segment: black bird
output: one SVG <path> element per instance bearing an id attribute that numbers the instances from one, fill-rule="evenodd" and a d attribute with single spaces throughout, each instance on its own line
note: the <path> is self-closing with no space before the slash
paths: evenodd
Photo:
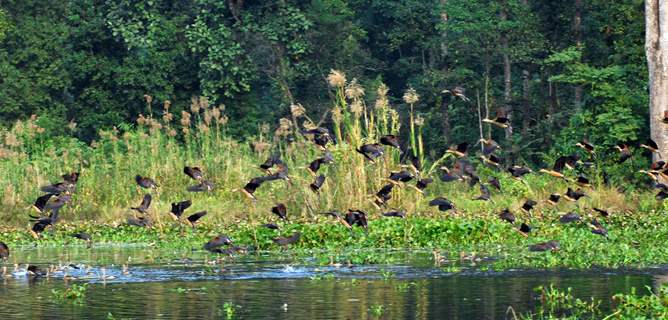
<path id="1" fill-rule="evenodd" d="M 199 181 L 204 178 L 203 171 L 198 167 L 193 167 L 185 166 L 183 170 L 184 174 L 193 179 Z"/>
<path id="2" fill-rule="evenodd" d="M 580 216 L 576 213 L 572 212 L 570 212 L 563 215 L 559 218 L 559 221 L 564 224 L 574 222 L 580 221 L 582 220 Z"/>
<path id="3" fill-rule="evenodd" d="M 451 146 L 448 150 L 446 150 L 447 153 L 451 153 L 458 157 L 463 157 L 467 155 L 469 143 L 465 142 L 464 143 L 460 143 L 455 146 Z"/>
<path id="4" fill-rule="evenodd" d="M 383 186 L 375 195 L 375 203 L 380 206 L 384 205 L 388 201 L 391 199 L 391 193 L 394 186 L 394 185 L 390 183 Z"/>
<path id="5" fill-rule="evenodd" d="M 92 240 L 91 236 L 87 233 L 83 232 L 79 232 L 71 235 L 74 238 L 82 240 L 86 242 L 88 248 L 90 248 L 92 244 Z"/>
<path id="6" fill-rule="evenodd" d="M 268 174 L 270 174 L 272 173 L 268 170 L 270 169 L 280 161 L 281 161 L 279 155 L 271 155 L 264 163 L 260 164 L 260 166 L 259 167 Z"/>
<path id="7" fill-rule="evenodd" d="M 609 212 L 605 210 L 597 208 L 594 207 L 593 210 L 597 212 L 603 217 L 607 217 L 609 216 Z"/>
<path id="8" fill-rule="evenodd" d="M 180 219 L 186 209 L 187 209 L 192 205 L 192 201 L 190 200 L 187 200 L 179 202 L 173 203 L 172 202 L 171 207 L 170 214 L 174 220 L 180 221 Z"/>
<path id="9" fill-rule="evenodd" d="M 644 148 L 648 150 L 652 153 L 658 153 L 658 146 L 656 142 L 650 138 L 649 138 L 646 144 L 640 144 L 640 147 Z"/>
<path id="10" fill-rule="evenodd" d="M 607 238 L 608 236 L 608 232 L 606 228 L 596 219 L 594 219 L 596 218 L 592 219 L 591 224 L 593 227 L 592 229 L 592 233 L 597 234 L 603 236 Z"/>
<path id="11" fill-rule="evenodd" d="M 570 201 L 576 201 L 585 196 L 587 195 L 580 189 L 575 190 L 573 190 L 569 187 L 567 190 L 566 195 L 565 193 L 564 198 Z"/>
<path id="12" fill-rule="evenodd" d="M 532 170 L 526 167 L 518 166 L 514 166 L 510 167 L 506 170 L 511 174 L 513 178 L 519 179 L 523 176 L 527 174 L 532 172 Z"/>
<path id="13" fill-rule="evenodd" d="M 28 275 L 32 277 L 37 277 L 45 275 L 46 273 L 38 267 L 34 265 L 29 265 L 26 270 Z"/>
<path id="14" fill-rule="evenodd" d="M 309 185 L 310 189 L 315 192 L 318 193 L 325 181 L 326 177 L 324 175 L 320 175 L 315 178 L 314 182 Z"/>
<path id="15" fill-rule="evenodd" d="M 440 167 L 442 173 L 439 177 L 442 182 L 462 181 L 464 179 L 460 176 L 450 172 L 450 170 L 446 167 Z"/>
<path id="16" fill-rule="evenodd" d="M 463 100 L 463 101 L 467 101 L 471 100 L 469 98 L 465 96 L 465 88 L 464 88 L 460 86 L 456 86 L 451 90 L 446 89 L 441 92 L 444 93 L 450 93 L 453 97 L 457 97 Z"/>
<path id="17" fill-rule="evenodd" d="M 273 242 L 281 246 L 285 247 L 288 245 L 298 242 L 301 236 L 301 232 L 294 232 L 291 236 L 285 237 L 278 237 L 273 239 Z"/>
<path id="18" fill-rule="evenodd" d="M 474 175 L 470 176 L 467 177 L 469 177 L 468 184 L 469 187 L 472 188 L 478 183 L 480 182 L 480 180 L 478 176 Z M 482 187 L 482 184 L 481 185 Z"/>
<path id="19" fill-rule="evenodd" d="M 61 182 L 41 187 L 40 190 L 41 191 L 46 193 L 58 195 L 64 193 L 72 193 L 74 190 L 75 186 L 76 185 L 70 182 Z"/>
<path id="20" fill-rule="evenodd" d="M 45 211 L 50 211 L 52 212 L 60 210 L 62 207 L 71 201 L 71 195 L 67 193 L 63 193 L 55 197 L 56 198 L 52 201 L 47 202 L 44 207 Z"/>
<path id="21" fill-rule="evenodd" d="M 244 194 L 253 200 L 256 200 L 256 197 L 254 196 L 254 192 L 260 187 L 262 183 L 279 179 L 281 178 L 275 175 L 270 175 L 268 176 L 256 177 L 251 179 L 241 190 Z"/>
<path id="22" fill-rule="evenodd" d="M 149 208 L 152 201 L 152 196 L 149 194 L 145 194 L 141 203 L 138 207 L 131 207 L 132 210 L 135 210 L 141 213 L 146 214 Z"/>
<path id="23" fill-rule="evenodd" d="M 401 170 L 403 171 L 395 172 L 391 172 L 389 179 L 394 182 L 406 182 L 411 181 L 414 177 L 414 175 L 409 172 L 405 170 Z"/>
<path id="24" fill-rule="evenodd" d="M 490 190 L 489 189 L 485 184 L 481 183 L 480 184 L 480 189 L 481 195 L 473 199 L 476 200 L 482 200 L 486 201 L 490 200 L 491 196 Z"/>
<path id="25" fill-rule="evenodd" d="M 581 142 L 576 143 L 576 146 L 581 148 L 590 154 L 595 154 L 595 146 L 588 141 L 588 139 L 584 138 L 581 141 Z"/>
<path id="26" fill-rule="evenodd" d="M 0 259 L 2 259 L 6 261 L 8 259 L 10 252 L 9 248 L 4 242 L 0 242 Z"/>
<path id="27" fill-rule="evenodd" d="M 373 163 L 376 159 L 384 155 L 384 150 L 383 146 L 377 143 L 372 143 L 374 144 L 366 144 L 359 147 L 356 151 L 361 154 L 367 159 Z"/>
<path id="28" fill-rule="evenodd" d="M 552 193 L 549 197 L 547 201 L 549 201 L 547 202 L 553 205 L 556 205 L 559 201 L 561 197 L 561 195 L 557 193 Z"/>
<path id="29" fill-rule="evenodd" d="M 192 192 L 212 192 L 215 187 L 215 185 L 211 182 L 207 180 L 202 179 L 198 184 L 191 186 L 187 188 L 187 191 Z"/>
<path id="30" fill-rule="evenodd" d="M 447 211 L 455 208 L 454 204 L 450 201 L 443 197 L 437 197 L 429 202 L 430 207 L 431 206 L 438 206 L 439 211 Z"/>
<path id="31" fill-rule="evenodd" d="M 52 194 L 48 193 L 37 198 L 34 203 L 33 208 L 40 213 L 45 213 L 45 209 L 48 202 L 54 195 L 55 194 Z"/>
<path id="32" fill-rule="evenodd" d="M 135 180 L 137 184 L 138 185 L 142 188 L 151 189 L 155 189 L 158 187 L 157 186 L 156 182 L 152 179 L 148 177 L 143 177 L 140 175 L 136 175 Z"/>
<path id="33" fill-rule="evenodd" d="M 620 143 L 615 146 L 615 147 L 620 153 L 620 157 L 617 162 L 621 164 L 633 156 L 630 150 L 628 145 L 625 143 Z"/>
<path id="34" fill-rule="evenodd" d="M 395 135 L 385 135 L 381 137 L 380 138 L 380 143 L 400 150 L 401 148 L 400 149 L 399 137 Z"/>
<path id="35" fill-rule="evenodd" d="M 352 229 L 351 225 L 343 218 L 341 213 L 337 211 L 329 211 L 321 214 L 327 215 L 336 219 L 337 219 L 337 221 L 349 229 Z"/>
<path id="36" fill-rule="evenodd" d="M 32 219 L 30 221 L 34 223 L 30 231 L 32 235 L 35 239 L 39 239 L 41 234 L 46 228 L 50 226 L 54 226 L 58 219 L 58 210 L 53 210 L 48 217 L 38 217 L 30 215 L 28 216 Z"/>
<path id="37" fill-rule="evenodd" d="M 271 212 L 278 216 L 280 218 L 279 219 L 288 221 L 287 214 L 287 209 L 286 205 L 282 203 L 278 203 L 277 205 L 271 208 Z"/>
<path id="38" fill-rule="evenodd" d="M 493 154 L 492 154 L 488 156 L 482 155 L 480 157 L 483 161 L 486 164 L 493 168 L 498 168 L 501 164 L 503 161 L 503 159 Z"/>
<path id="39" fill-rule="evenodd" d="M 664 199 L 668 198 L 668 192 L 661 190 L 655 195 L 656 200 L 661 201 L 666 200 Z"/>
<path id="40" fill-rule="evenodd" d="M 580 175 L 576 178 L 575 182 L 579 185 L 583 187 L 590 187 L 591 185 L 589 179 L 582 175 Z"/>
<path id="41" fill-rule="evenodd" d="M 309 165 L 307 169 L 308 169 L 311 174 L 315 175 L 323 164 L 326 164 L 331 163 L 334 161 L 333 156 L 331 153 L 327 152 L 323 157 L 315 159 Z"/>
<path id="42" fill-rule="evenodd" d="M 199 211 L 187 217 L 187 220 L 193 229 L 195 228 L 196 224 L 199 220 L 200 219 L 206 215 L 207 215 L 207 211 Z"/>
<path id="43" fill-rule="evenodd" d="M 365 229 L 366 232 L 368 232 L 368 224 L 367 217 L 366 213 L 360 210 L 355 210 L 349 209 L 345 216 L 345 220 L 351 227 L 356 225 Z"/>
<path id="44" fill-rule="evenodd" d="M 504 129 L 509 127 L 510 125 L 509 119 L 507 118 L 506 113 L 502 110 L 498 109 L 497 112 L 496 117 L 492 119 L 486 118 L 481 120 L 483 121 L 483 122 L 491 124 Z"/>
<path id="45" fill-rule="evenodd" d="M 68 173 L 64 174 L 61 176 L 64 181 L 72 184 L 76 184 L 78 181 L 80 174 L 79 172 L 70 172 L 72 173 Z"/>
<path id="46" fill-rule="evenodd" d="M 539 171 L 550 175 L 554 177 L 561 178 L 565 178 L 563 172 L 564 168 L 572 169 L 575 167 L 579 157 L 576 153 L 575 155 L 563 156 L 559 157 L 555 162 L 553 166 L 552 170 L 544 169 L 540 169 Z"/>
<path id="47" fill-rule="evenodd" d="M 519 230 L 522 234 L 526 235 L 531 232 L 532 228 L 532 227 L 527 224 L 523 222 L 520 226 Z"/>
<path id="48" fill-rule="evenodd" d="M 267 224 L 263 224 L 262 226 L 269 229 L 274 230 L 278 230 L 279 228 L 279 226 L 275 224 L 271 223 L 265 223 Z"/>
<path id="49" fill-rule="evenodd" d="M 535 244 L 529 246 L 529 251 L 536 252 L 547 251 L 549 250 L 554 251 L 559 250 L 559 242 L 555 240 L 551 240 L 551 241 Z"/>
<path id="50" fill-rule="evenodd" d="M 501 187 L 500 182 L 498 179 L 498 178 L 492 176 L 488 178 L 488 183 L 499 191 L 501 191 Z"/>
<path id="51" fill-rule="evenodd" d="M 537 205 L 537 202 L 533 200 L 529 199 L 525 201 L 521 208 L 524 212 L 530 213 L 531 210 L 533 210 L 534 206 Z"/>
<path id="52" fill-rule="evenodd" d="M 131 226 L 142 227 L 150 227 L 152 224 L 149 218 L 145 217 L 129 217 L 127 220 L 127 224 Z"/>
<path id="53" fill-rule="evenodd" d="M 215 237 L 208 241 L 203 247 L 206 250 L 212 252 L 216 252 L 216 248 L 217 249 L 224 245 L 228 246 L 232 245 L 232 240 L 227 236 L 223 234 L 220 235 Z"/>
<path id="54" fill-rule="evenodd" d="M 420 192 L 424 191 L 429 184 L 433 183 L 433 179 L 429 178 L 425 178 L 418 180 L 416 183 L 416 187 Z"/>
<path id="55" fill-rule="evenodd" d="M 514 224 L 516 220 L 516 219 L 513 213 L 507 208 L 500 213 L 499 214 L 499 218 L 503 220 L 512 224 Z"/>
<path id="56" fill-rule="evenodd" d="M 381 214 L 386 217 L 391 217 L 406 218 L 406 212 L 402 211 L 388 211 L 390 212 L 385 212 Z"/>
<path id="57" fill-rule="evenodd" d="M 479 142 L 482 143 L 483 147 L 482 151 L 484 156 L 488 156 L 492 154 L 496 151 L 500 149 L 501 149 L 498 143 L 492 139 L 488 139 L 480 139 Z"/>
<path id="58" fill-rule="evenodd" d="M 304 130 L 300 132 L 304 135 L 313 135 L 314 139 L 314 142 L 320 149 L 325 150 L 328 143 L 332 141 L 329 131 L 327 128 L 317 127 L 318 128 L 308 130 Z"/>

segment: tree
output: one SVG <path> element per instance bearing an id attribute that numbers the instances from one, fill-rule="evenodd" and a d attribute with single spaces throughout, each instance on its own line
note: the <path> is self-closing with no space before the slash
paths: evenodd
<path id="1" fill-rule="evenodd" d="M 668 3 L 660 0 L 646 0 L 645 4 L 646 38 L 646 54 L 649 73 L 649 80 L 650 98 L 649 109 L 651 137 L 658 144 L 660 153 L 664 155 L 668 154 L 668 139 L 665 126 L 660 120 L 668 104 L 668 72 L 664 69 L 668 67 L 668 33 L 664 32 L 668 29 Z"/>

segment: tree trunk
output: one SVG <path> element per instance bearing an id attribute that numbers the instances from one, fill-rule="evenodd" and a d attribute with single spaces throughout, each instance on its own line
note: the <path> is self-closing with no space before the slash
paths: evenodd
<path id="1" fill-rule="evenodd" d="M 668 31 L 668 3 L 661 0 L 645 0 L 646 36 L 645 47 L 649 73 L 650 103 L 649 109 L 651 138 L 657 143 L 661 155 L 668 155 L 668 140 L 666 126 L 659 120 L 663 118 L 664 111 L 668 103 Z M 654 160 L 657 160 L 656 155 Z"/>
<path id="2" fill-rule="evenodd" d="M 529 129 L 530 119 L 530 114 L 529 91 L 529 75 L 530 75 L 528 70 L 522 70 L 523 83 L 522 86 L 522 103 L 523 107 L 522 116 L 522 135 L 525 136 Z"/>
<path id="3" fill-rule="evenodd" d="M 573 22 L 573 29 L 575 36 L 576 44 L 577 48 L 582 49 L 582 12 L 583 0 L 575 0 L 575 12 Z M 582 105 L 582 101 L 583 89 L 582 85 L 577 85 L 574 90 L 574 102 L 576 110 L 579 111 Z"/>
<path id="4" fill-rule="evenodd" d="M 511 77 L 511 64 L 510 60 L 509 51 L 508 37 L 503 33 L 500 38 L 503 55 L 504 84 L 504 109 L 506 113 L 508 119 L 512 124 L 512 119 L 513 109 L 510 103 L 511 101 L 511 92 L 512 88 Z M 502 1 L 501 3 L 502 7 L 500 13 L 500 19 L 502 22 L 506 21 L 508 17 L 507 13 L 506 2 Z M 510 138 L 512 134 L 512 125 L 506 128 L 505 133 L 506 139 Z"/>

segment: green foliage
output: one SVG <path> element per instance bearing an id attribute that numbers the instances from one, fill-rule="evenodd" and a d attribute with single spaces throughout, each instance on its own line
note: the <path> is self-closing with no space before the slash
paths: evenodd
<path id="1" fill-rule="evenodd" d="M 89 283 L 85 283 L 81 285 L 74 283 L 64 290 L 52 289 L 52 295 L 54 299 L 59 302 L 71 302 L 77 304 L 83 304 L 86 295 L 86 291 Z"/>

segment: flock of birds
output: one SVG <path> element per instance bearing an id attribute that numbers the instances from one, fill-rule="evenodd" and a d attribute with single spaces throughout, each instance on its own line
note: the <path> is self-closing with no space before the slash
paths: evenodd
<path id="1" fill-rule="evenodd" d="M 386 148 L 399 150 L 403 163 L 410 163 L 402 166 L 400 171 L 392 172 L 380 190 L 373 195 L 371 202 L 386 217 L 406 218 L 406 212 L 384 210 L 392 197 L 393 188 L 410 187 L 421 193 L 433 182 L 432 178 L 421 176 L 422 163 L 408 150 L 403 150 L 398 135 L 386 135 L 379 138 L 378 142 L 361 145 L 355 150 L 370 163 L 375 163 L 386 154 Z M 44 231 L 58 222 L 60 210 L 71 201 L 80 173 L 74 172 L 62 175 L 62 181 L 39 188 L 45 194 L 36 198 L 33 207 L 40 215 L 29 215 L 32 224 L 30 231 L 34 238 L 39 239 Z M 598 149 L 587 138 L 575 144 L 590 158 L 584 162 L 579 152 L 559 157 L 551 168 L 542 168 L 537 172 L 578 185 L 568 188 L 564 194 L 552 193 L 546 201 L 549 205 L 555 205 L 562 199 L 573 202 L 587 196 L 583 188 L 593 188 L 589 180 L 582 172 L 573 178 L 566 174 L 566 170 L 572 170 L 579 166 L 590 167 Z M 493 175 L 485 182 L 481 181 L 469 156 L 470 143 L 461 143 L 446 150 L 455 158 L 452 169 L 442 166 L 437 177 L 444 183 L 463 182 L 472 187 L 479 184 L 480 194 L 472 200 L 490 201 L 493 188 L 500 192 L 502 188 L 499 178 Z M 334 142 L 327 128 L 320 127 L 302 131 L 324 154 L 308 164 L 307 170 L 315 177 L 309 186 L 312 191 L 318 193 L 324 184 L 327 176 L 318 173 L 322 166 L 334 163 L 334 158 L 328 150 L 328 145 Z M 264 184 L 274 181 L 282 180 L 292 184 L 287 164 L 276 154 L 258 166 L 266 174 L 252 179 L 238 190 L 256 202 L 255 192 Z M 529 167 L 514 165 L 503 167 L 503 160 L 496 152 L 502 148 L 490 138 L 477 141 L 482 145 L 479 157 L 484 164 L 508 174 L 513 178 L 522 181 L 523 177 L 534 172 Z M 354 226 L 368 231 L 368 216 L 366 212 L 356 209 L 350 209 L 344 214 L 336 210 L 322 213 L 333 218 L 352 232 Z M 188 215 L 184 213 L 193 205 L 190 199 L 171 204 L 170 216 L 182 227 L 184 222 L 195 229 L 198 222 L 207 215 L 207 211 L 201 211 Z M 661 160 L 652 163 L 649 170 L 639 170 L 652 178 L 652 186 L 658 189 L 657 200 L 668 199 L 668 186 L 658 181 L 668 178 L 668 164 Z M 127 218 L 127 225 L 139 227 L 152 227 L 152 222 L 148 215 L 153 196 L 147 192 L 138 206 L 130 208 L 140 214 Z M 235 245 L 229 237 L 223 234 L 215 237 L 202 246 L 207 251 L 224 254 L 232 254 L 246 251 L 244 247 Z M 185 166 L 182 172 L 197 183 L 186 188 L 191 192 L 211 192 L 216 186 L 207 178 L 201 168 Z M 531 233 L 532 227 L 526 222 L 522 222 L 507 208 L 497 214 L 500 219 L 514 225 L 519 233 L 526 237 Z M 445 197 L 437 197 L 429 201 L 429 206 L 437 207 L 439 211 L 457 210 L 455 204 Z M 295 232 L 289 236 L 273 238 L 273 243 L 284 247 L 300 241 L 301 232 Z M 532 244 L 527 248 L 531 251 L 559 250 L 559 242 L 552 240 L 547 242 Z M 158 189 L 156 181 L 149 177 L 137 175 L 134 180 L 140 188 L 150 190 Z M 594 234 L 608 237 L 608 231 L 598 219 L 592 218 L 586 223 Z M 620 143 L 615 148 L 619 154 L 618 163 L 626 162 L 633 154 L 628 144 Z M 502 128 L 509 127 L 508 119 L 500 112 L 495 118 L 482 120 L 486 123 Z M 270 209 L 280 220 L 288 221 L 287 207 L 282 202 Z M 559 216 L 560 223 L 584 222 L 582 217 L 573 211 Z M 520 208 L 525 213 L 530 214 L 538 202 L 532 199 L 526 199 Z M 638 146 L 660 156 L 657 144 L 651 140 Z M 91 247 L 92 237 L 84 232 L 77 232 L 70 236 L 84 241 Z M 0 258 L 7 260 L 10 248 L 0 241 Z M 590 208 L 603 218 L 608 217 L 609 212 L 603 209 Z M 278 230 L 280 226 L 268 222 L 262 227 Z M 35 266 L 29 266 L 28 271 L 36 275 L 40 273 Z"/>

